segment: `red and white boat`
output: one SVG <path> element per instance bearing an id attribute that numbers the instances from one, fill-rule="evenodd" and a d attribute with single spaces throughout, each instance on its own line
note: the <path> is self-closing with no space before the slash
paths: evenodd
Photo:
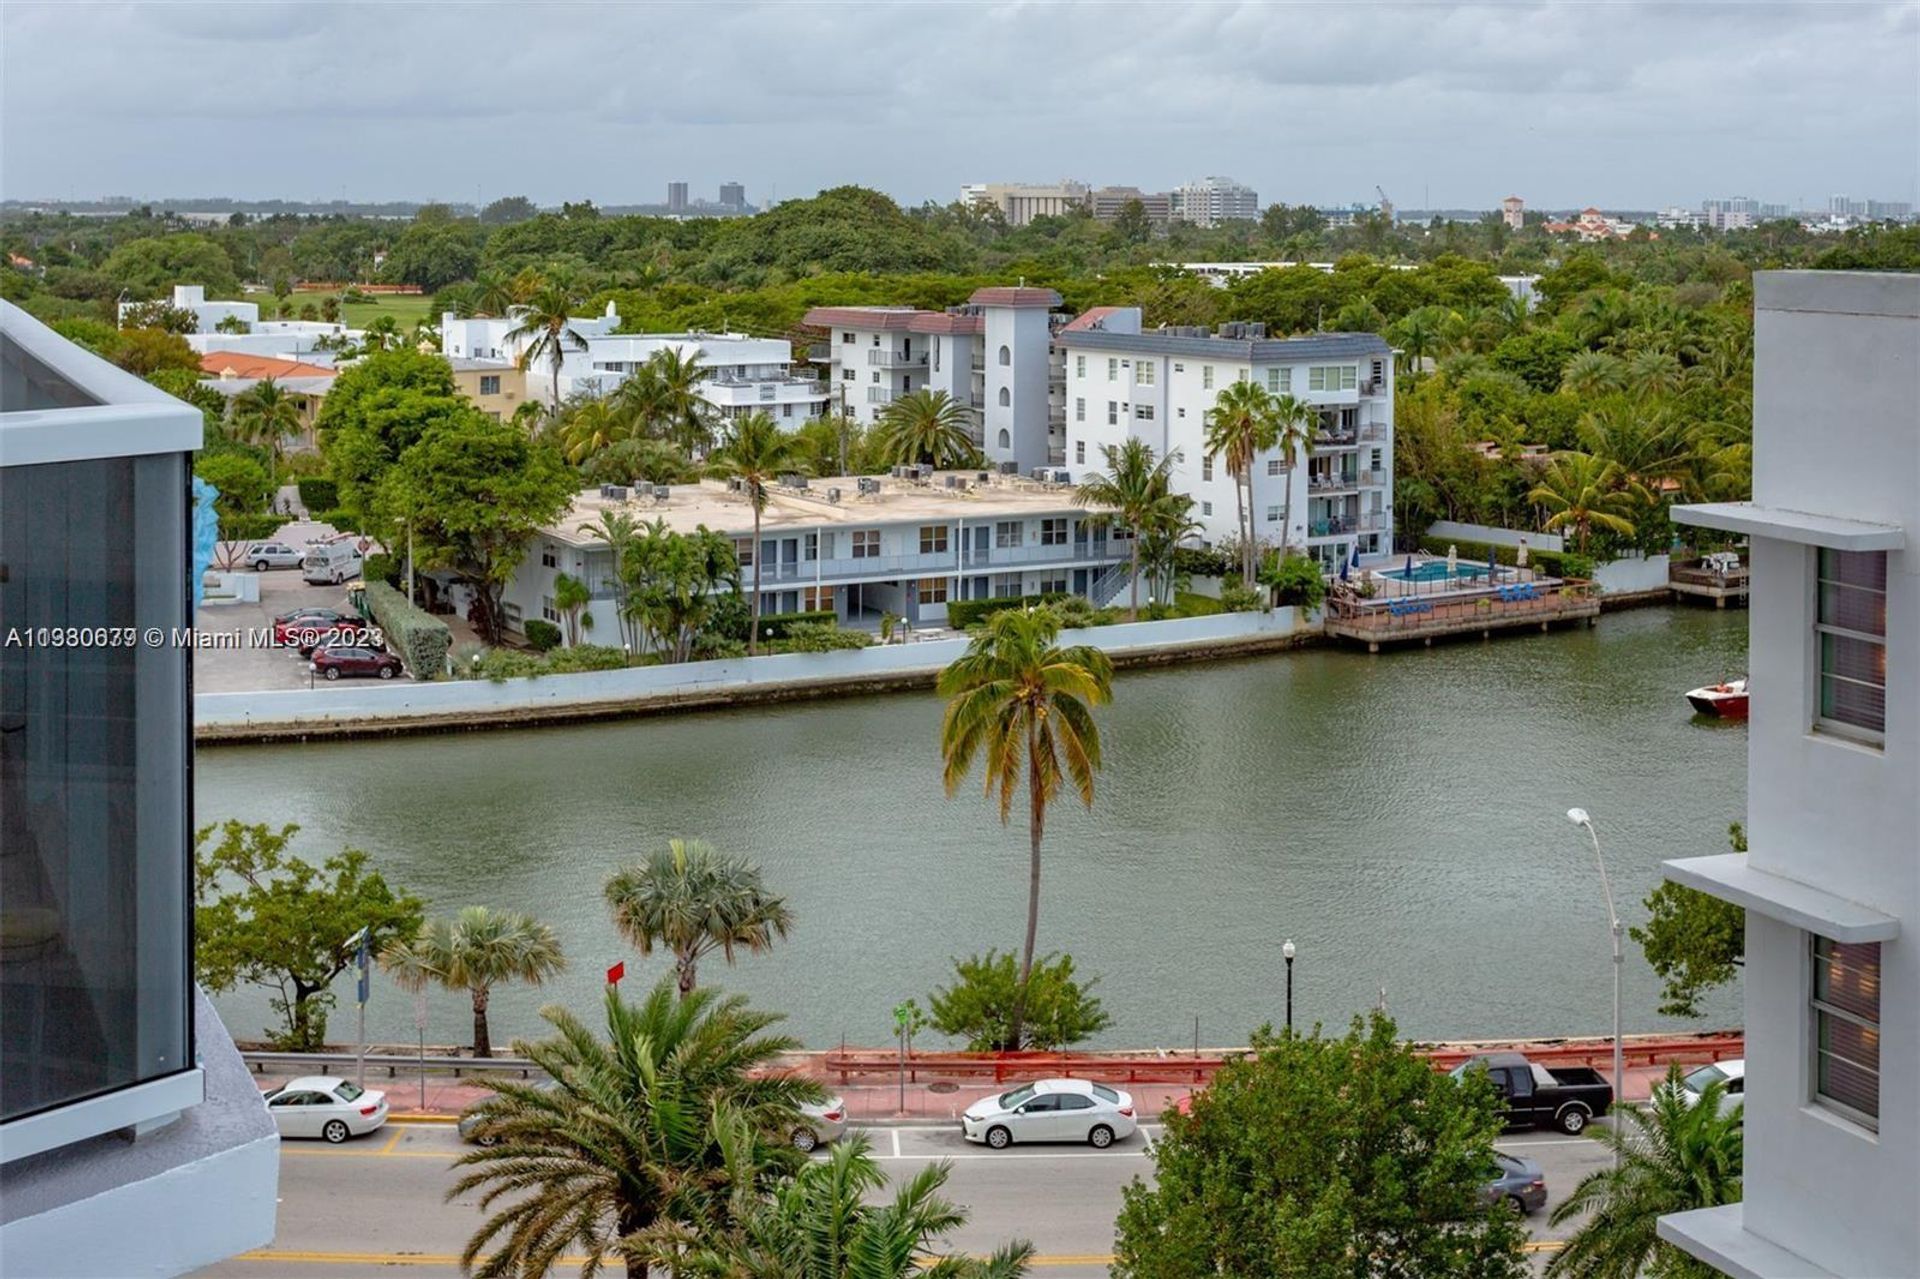
<path id="1" fill-rule="evenodd" d="M 1696 713 L 1722 718 L 1747 719 L 1749 706 L 1748 680 L 1744 677 L 1737 679 L 1694 689 L 1685 695 Z"/>

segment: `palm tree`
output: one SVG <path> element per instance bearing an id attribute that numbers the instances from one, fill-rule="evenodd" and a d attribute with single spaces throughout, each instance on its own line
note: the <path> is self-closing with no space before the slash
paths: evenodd
<path id="1" fill-rule="evenodd" d="M 698 363 L 701 352 L 697 349 L 685 351 L 670 346 L 653 353 L 645 367 L 655 381 L 654 394 L 661 427 L 666 435 L 680 444 L 690 458 L 710 448 L 713 438 L 713 415 L 709 406 L 699 393 L 699 387 L 707 373 Z"/>
<path id="2" fill-rule="evenodd" d="M 505 336 L 508 343 L 527 342 L 517 363 L 522 372 L 543 358 L 550 367 L 552 382 L 552 410 L 557 417 L 560 405 L 560 374 L 567 352 L 587 350 L 586 339 L 572 326 L 569 314 L 576 300 L 562 289 L 544 283 L 513 313 L 519 323 Z"/>
<path id="3" fill-rule="evenodd" d="M 1424 369 L 1426 358 L 1440 348 L 1442 341 L 1441 322 L 1446 313 L 1443 308 L 1421 307 L 1407 313 L 1391 331 L 1394 341 L 1405 354 L 1404 364 L 1410 378 L 1416 378 Z"/>
<path id="4" fill-rule="evenodd" d="M 1566 363 L 1562 370 L 1560 389 L 1581 396 L 1592 397 L 1623 389 L 1625 382 L 1624 368 L 1617 357 L 1598 351 L 1585 351 L 1576 355 Z"/>
<path id="5" fill-rule="evenodd" d="M 905 394 L 888 405 L 881 416 L 875 442 L 886 464 L 930 463 L 936 467 L 966 467 L 978 457 L 971 436 L 969 413 L 945 391 L 924 389 Z"/>
<path id="6" fill-rule="evenodd" d="M 597 522 L 586 522 L 581 525 L 582 535 L 605 541 L 611 556 L 611 579 L 622 647 L 631 647 L 627 580 L 623 570 L 628 548 L 638 539 L 641 522 L 630 513 L 619 510 L 606 510 Z"/>
<path id="7" fill-rule="evenodd" d="M 1235 484 L 1237 515 L 1241 541 L 1243 583 L 1251 589 L 1255 567 L 1251 488 L 1253 463 L 1258 453 L 1273 448 L 1281 431 L 1272 395 L 1253 381 L 1238 381 L 1219 391 L 1214 407 L 1207 411 L 1204 441 L 1208 458 L 1222 458 Z"/>
<path id="8" fill-rule="evenodd" d="M 993 615 L 965 653 L 940 673 L 937 688 L 948 701 L 942 724 L 943 781 L 950 797 L 982 756 L 986 795 L 997 798 L 1003 825 L 1008 819 L 1024 766 L 1027 791 L 1030 857 L 1027 919 L 1017 993 L 1011 1019 L 1010 1042 L 1022 1043 L 1025 997 L 1036 943 L 1041 871 L 1040 853 L 1046 811 L 1066 782 L 1089 808 L 1094 794 L 1094 775 L 1101 765 L 1101 745 L 1090 707 L 1111 701 L 1112 664 L 1103 651 L 1087 646 L 1057 647 L 1060 621 L 1050 609 L 1008 609 Z"/>
<path id="9" fill-rule="evenodd" d="M 372 319 L 363 327 L 363 345 L 367 348 L 376 351 L 383 351 L 396 348 L 401 344 L 401 337 L 397 323 L 393 316 L 383 314 Z"/>
<path id="10" fill-rule="evenodd" d="M 1742 1197 L 1743 1109 L 1723 1105 L 1724 1083 L 1713 1082 L 1690 1104 L 1676 1064 L 1646 1109 L 1626 1109 L 1627 1125 L 1588 1129 L 1591 1136 L 1617 1153 L 1616 1165 L 1587 1175 L 1549 1217 L 1554 1226 L 1591 1214 L 1547 1267 L 1549 1279 L 1632 1279 L 1646 1272 L 1667 1279 L 1713 1279 L 1720 1273 L 1657 1238 L 1657 1219 L 1670 1214 L 1738 1202 Z"/>
<path id="11" fill-rule="evenodd" d="M 592 600 L 592 591 L 585 581 L 562 572 L 555 578 L 554 593 L 554 606 L 566 622 L 567 643 L 571 646 L 580 645 L 583 631 L 592 628 L 593 614 L 587 610 Z"/>
<path id="12" fill-rule="evenodd" d="M 1279 451 L 1288 475 L 1283 497 L 1279 557 L 1283 562 L 1287 556 L 1290 526 L 1292 483 L 1296 454 L 1302 463 L 1311 457 L 1314 432 L 1318 424 L 1318 416 L 1313 407 L 1287 393 L 1274 398 L 1274 417 L 1277 429 L 1274 445 Z M 1252 477 L 1249 473 L 1249 509 L 1253 509 L 1251 490 Z"/>
<path id="13" fill-rule="evenodd" d="M 1556 455 L 1534 489 L 1528 495 L 1528 500 L 1552 512 L 1545 526 L 1548 531 L 1573 528 L 1581 554 L 1585 554 L 1591 529 L 1598 527 L 1630 538 L 1636 529 L 1628 515 L 1636 506 L 1631 493 L 1622 488 L 1623 475 L 1618 463 L 1586 453 L 1564 452 Z"/>
<path id="14" fill-rule="evenodd" d="M 512 282 L 497 273 L 481 273 L 475 281 L 476 290 L 473 300 L 473 308 L 476 314 L 483 316 L 498 317 L 506 316 L 519 298 Z"/>
<path id="15" fill-rule="evenodd" d="M 727 441 L 715 457 L 716 469 L 723 477 L 739 481 L 751 504 L 753 515 L 753 592 L 751 602 L 748 656 L 757 655 L 763 561 L 760 531 L 769 487 L 781 474 L 795 472 L 802 466 L 791 437 L 781 431 L 770 415 L 757 411 L 731 423 Z"/>
<path id="16" fill-rule="evenodd" d="M 552 927 L 523 914 L 470 905 L 451 920 L 438 918 L 426 921 L 413 939 L 391 943 L 381 954 L 380 961 L 403 987 L 418 990 L 430 984 L 470 993 L 473 1016 L 473 1052 L 475 1057 L 491 1057 L 488 1010 L 492 987 L 515 980 L 538 986 L 564 969 L 565 960 Z"/>
<path id="17" fill-rule="evenodd" d="M 684 998 L 695 990 L 698 961 L 717 949 L 731 965 L 739 948 L 757 955 L 770 950 L 775 940 L 784 940 L 793 921 L 785 899 L 768 893 L 758 868 L 741 856 L 720 853 L 704 841 L 675 839 L 643 863 L 620 870 L 609 879 L 603 891 L 618 930 L 646 956 L 658 945 L 673 954 L 679 991 Z"/>
<path id="18" fill-rule="evenodd" d="M 627 436 L 626 424 L 611 404 L 604 399 L 586 399 L 571 403 L 556 425 L 561 448 L 568 461 L 576 466 L 582 465 Z"/>
<path id="19" fill-rule="evenodd" d="M 272 378 L 260 381 L 233 399 L 231 413 L 235 436 L 245 442 L 268 450 L 274 474 L 278 474 L 284 441 L 302 431 L 300 408 L 294 397 L 280 388 Z"/>
<path id="20" fill-rule="evenodd" d="M 780 1055 L 799 1047 L 792 1038 L 764 1033 L 780 1016 L 750 1010 L 744 997 L 699 990 L 676 999 L 671 981 L 663 978 L 639 1004 L 625 1003 L 611 984 L 605 995 L 605 1040 L 563 1008 L 550 1007 L 542 1013 L 557 1036 L 519 1048 L 553 1079 L 551 1087 L 504 1081 L 473 1110 L 489 1142 L 455 1161 L 464 1172 L 446 1196 L 450 1200 L 476 1190 L 484 1220 L 462 1251 L 461 1268 L 479 1279 L 516 1279 L 548 1275 L 566 1255 L 585 1255 L 584 1274 L 621 1262 L 629 1279 L 646 1279 L 651 1269 L 644 1253 L 627 1242 L 666 1223 L 698 1225 L 733 1173 L 718 1133 L 733 1115 L 742 1117 L 750 1134 L 786 1134 L 801 1121 L 796 1106 L 825 1099 L 819 1084 L 768 1070 Z M 791 1162 L 762 1140 L 749 1162 L 759 1172 Z"/>
<path id="21" fill-rule="evenodd" d="M 1122 524 L 1130 533 L 1132 565 L 1129 615 L 1136 621 L 1139 615 L 1139 580 L 1141 569 L 1142 539 L 1171 487 L 1172 469 L 1181 457 L 1177 449 L 1155 462 L 1151 448 L 1138 438 L 1129 436 L 1122 444 L 1103 446 L 1107 471 L 1086 476 L 1076 490 L 1075 501 L 1078 505 L 1108 508 L 1099 518 Z"/>
<path id="22" fill-rule="evenodd" d="M 1682 382 L 1683 370 L 1679 357 L 1671 352 L 1649 348 L 1633 352 L 1626 360 L 1626 380 L 1628 385 L 1638 396 L 1651 397 L 1667 394 L 1679 388 Z"/>

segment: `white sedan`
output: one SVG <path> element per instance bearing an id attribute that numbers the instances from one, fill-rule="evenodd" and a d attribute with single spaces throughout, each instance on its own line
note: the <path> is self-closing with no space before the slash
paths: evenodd
<path id="1" fill-rule="evenodd" d="M 791 1144 L 803 1152 L 810 1152 L 823 1142 L 837 1141 L 845 1135 L 848 1125 L 847 1110 L 843 1098 L 834 1096 L 819 1104 L 803 1103 L 797 1107 L 804 1122 L 796 1126 L 790 1136 Z"/>
<path id="2" fill-rule="evenodd" d="M 1084 1142 L 1101 1149 L 1132 1136 L 1138 1127 L 1131 1096 L 1126 1092 L 1081 1079 L 1047 1079 L 975 1101 L 962 1115 L 962 1131 L 965 1138 L 999 1150 L 1015 1142 Z"/>
<path id="3" fill-rule="evenodd" d="M 1689 1106 L 1696 1104 L 1706 1087 L 1717 1082 L 1723 1085 L 1722 1111 L 1742 1107 L 1744 1100 L 1744 1059 L 1731 1059 L 1699 1067 L 1682 1078 L 1679 1094 L 1680 1099 Z"/>
<path id="4" fill-rule="evenodd" d="M 354 1083 L 338 1077 L 301 1077 L 265 1094 L 266 1103 L 282 1138 L 317 1138 L 336 1144 L 381 1128 L 388 1116 L 388 1107 L 384 1092 L 363 1090 Z"/>

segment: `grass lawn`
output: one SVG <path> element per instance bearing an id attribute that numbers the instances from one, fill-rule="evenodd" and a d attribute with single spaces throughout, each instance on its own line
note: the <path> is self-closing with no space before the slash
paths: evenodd
<path id="1" fill-rule="evenodd" d="M 1183 617 L 1192 617 L 1212 615 L 1221 613 L 1225 610 L 1220 600 L 1190 592 L 1177 592 L 1175 601 L 1177 615 Z"/>
<path id="2" fill-rule="evenodd" d="M 361 328 L 380 315 L 390 315 L 404 333 L 421 320 L 430 318 L 431 295 L 372 295 L 369 301 L 348 303 L 342 306 L 342 319 L 349 328 Z M 297 311 L 309 303 L 318 307 L 324 298 L 339 295 L 330 291 L 296 291 L 288 298 Z M 277 301 L 270 294 L 260 298 L 262 318 L 277 318 Z"/>

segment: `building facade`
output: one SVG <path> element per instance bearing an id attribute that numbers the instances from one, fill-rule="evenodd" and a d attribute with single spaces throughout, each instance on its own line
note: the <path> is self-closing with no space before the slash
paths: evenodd
<path id="1" fill-rule="evenodd" d="M 1065 216 L 1087 208 L 1090 188 L 1083 182 L 1064 179 L 1054 184 L 995 183 L 964 185 L 960 192 L 960 202 L 971 207 L 998 209 L 1009 226 L 1025 226 L 1038 216 Z"/>
<path id="2" fill-rule="evenodd" d="M 1746 1049 L 1744 1202 L 1663 1218 L 1660 1235 L 1736 1279 L 1914 1275 L 1920 1250 L 1920 840 L 1920 470 L 1920 275 L 1765 271 L 1755 275 L 1754 458 L 1752 502 L 1674 508 L 1674 519 L 1751 538 L 1750 677 L 1754 691 L 1748 739 L 1748 852 L 1667 862 L 1667 877 L 1746 908 L 1744 984 Z"/>
<path id="3" fill-rule="evenodd" d="M 688 183 L 683 181 L 668 182 L 667 203 L 668 212 L 676 214 L 687 212 L 689 206 Z"/>
<path id="4" fill-rule="evenodd" d="M 527 375 L 514 364 L 461 358 L 448 358 L 456 388 L 477 407 L 497 420 L 509 420 L 527 400 Z"/>
<path id="5" fill-rule="evenodd" d="M 1212 227 L 1226 221 L 1256 220 L 1260 217 L 1257 192 L 1230 178 L 1220 177 L 1205 177 L 1182 185 L 1172 192 L 1172 215 L 1196 226 Z"/>
<path id="6" fill-rule="evenodd" d="M 1144 192 L 1137 187 L 1125 186 L 1105 186 L 1090 192 L 1089 203 L 1093 217 L 1103 221 L 1112 221 L 1118 217 L 1129 203 L 1138 202 L 1148 220 L 1156 225 L 1164 225 L 1175 217 L 1174 196 L 1171 192 Z"/>
<path id="7" fill-rule="evenodd" d="M 202 355 L 218 351 L 262 357 L 316 356 L 330 363 L 332 356 L 325 354 L 327 344 L 360 337 L 359 333 L 338 322 L 260 319 L 258 303 L 239 301 L 208 301 L 203 285 L 175 285 L 167 302 L 176 310 L 187 312 L 195 318 L 195 329 L 183 336 L 193 351 Z M 120 302 L 117 311 L 119 322 L 124 324 L 130 312 L 148 303 Z"/>
<path id="8" fill-rule="evenodd" d="M 1501 217 L 1504 224 L 1511 230 L 1519 231 L 1524 228 L 1525 207 L 1524 200 L 1516 195 L 1510 195 L 1501 201 Z"/>

